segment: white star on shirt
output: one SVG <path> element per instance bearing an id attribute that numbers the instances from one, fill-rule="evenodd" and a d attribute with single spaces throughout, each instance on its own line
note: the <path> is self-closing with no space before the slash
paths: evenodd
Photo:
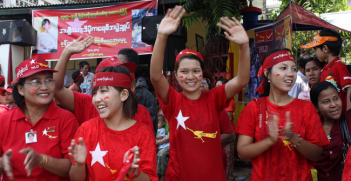
<path id="1" fill-rule="evenodd" d="M 47 135 L 47 132 L 46 127 L 44 131 L 43 130 L 43 135 Z"/>
<path id="2" fill-rule="evenodd" d="M 35 60 L 36 59 L 32 59 L 30 63 L 31 63 L 31 65 L 35 63 L 36 63 Z"/>
<path id="3" fill-rule="evenodd" d="M 177 125 L 177 130 L 180 124 L 181 127 L 182 126 L 186 131 L 186 127 L 184 122 L 190 117 L 183 117 L 181 110 L 180 111 L 177 117 L 176 118 L 178 122 Z"/>
<path id="4" fill-rule="evenodd" d="M 108 151 L 101 151 L 99 144 L 98 142 L 96 149 L 94 150 L 96 151 L 90 151 L 90 152 L 92 155 L 92 160 L 91 165 L 92 167 L 95 162 L 99 162 L 101 165 L 105 167 L 104 160 L 103 161 L 103 156 L 105 156 L 106 155 Z"/>

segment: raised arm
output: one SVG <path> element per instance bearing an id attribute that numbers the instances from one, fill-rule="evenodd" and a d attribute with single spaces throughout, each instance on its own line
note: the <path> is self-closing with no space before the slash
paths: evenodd
<path id="1" fill-rule="evenodd" d="M 225 88 L 226 96 L 227 100 L 232 98 L 239 92 L 243 89 L 249 81 L 250 77 L 250 59 L 249 44 L 249 40 L 245 30 L 238 20 L 235 18 L 230 19 L 227 17 L 222 17 L 221 20 L 224 23 L 219 23 L 216 25 L 222 28 L 227 32 L 224 32 L 224 33 L 227 39 L 236 44 L 239 46 L 239 57 L 238 72 L 236 77 L 232 79 L 226 84 Z"/>
<path id="2" fill-rule="evenodd" d="M 150 64 L 150 78 L 153 85 L 158 96 L 160 97 L 164 104 L 168 104 L 168 97 L 169 85 L 167 80 L 162 73 L 164 57 L 164 55 L 167 39 L 170 34 L 174 33 L 179 25 L 181 17 L 184 15 L 185 11 L 181 6 L 176 6 L 173 10 L 169 9 L 168 10 L 165 16 L 162 20 L 159 26 L 158 31 Z"/>
<path id="3" fill-rule="evenodd" d="M 56 86 L 55 91 L 55 99 L 65 108 L 71 112 L 74 113 L 75 110 L 74 105 L 74 95 L 72 91 L 64 87 L 64 79 L 67 65 L 71 55 L 82 52 L 83 51 L 87 48 L 93 43 L 93 39 L 92 37 L 88 37 L 81 41 L 82 37 L 80 37 L 75 41 L 66 46 L 62 53 L 60 58 L 55 67 L 55 68 L 58 72 L 53 75 L 54 79 L 56 80 L 55 85 Z"/>

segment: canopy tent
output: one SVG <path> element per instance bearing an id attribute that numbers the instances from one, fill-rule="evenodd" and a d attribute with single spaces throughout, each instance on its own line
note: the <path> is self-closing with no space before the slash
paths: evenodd
<path id="1" fill-rule="evenodd" d="M 323 28 L 329 28 L 344 31 L 349 31 L 338 27 L 325 21 L 319 17 L 308 11 L 294 2 L 292 0 L 287 7 L 283 10 L 275 21 L 278 21 L 285 18 L 286 16 L 291 15 L 292 19 L 293 27 L 293 31 L 298 31 L 315 30 L 319 30 Z"/>

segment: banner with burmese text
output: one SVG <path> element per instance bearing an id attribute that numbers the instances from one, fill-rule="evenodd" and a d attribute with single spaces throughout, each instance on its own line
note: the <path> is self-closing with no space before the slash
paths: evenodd
<path id="1" fill-rule="evenodd" d="M 47 61 L 58 60 L 64 48 L 71 42 L 81 36 L 85 37 L 90 36 L 94 37 L 94 43 L 87 49 L 81 53 L 73 55 L 70 59 L 86 59 L 107 57 L 116 55 L 120 49 L 127 48 L 132 48 L 140 54 L 148 54 L 152 53 L 152 47 L 146 44 L 141 41 L 142 20 L 143 16 L 153 16 L 157 15 L 157 0 L 146 0 L 102 7 L 93 8 L 75 9 L 35 10 L 32 11 L 32 26 L 38 31 L 37 42 L 37 46 L 32 47 L 32 54 L 39 54 L 44 57 Z"/>

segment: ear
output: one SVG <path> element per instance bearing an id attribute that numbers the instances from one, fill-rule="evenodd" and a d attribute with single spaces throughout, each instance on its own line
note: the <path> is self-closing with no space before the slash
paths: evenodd
<path id="1" fill-rule="evenodd" d="M 24 87 L 23 89 L 24 86 L 18 84 L 17 87 L 18 91 L 21 96 L 24 96 L 24 89 L 23 91 Z"/>
<path id="2" fill-rule="evenodd" d="M 120 93 L 120 98 L 122 102 L 126 101 L 128 99 L 129 95 L 129 91 L 127 89 L 123 89 Z"/>
<path id="3" fill-rule="evenodd" d="M 331 51 L 330 50 L 328 46 L 326 45 L 324 45 L 323 48 L 323 52 L 327 53 Z"/>

